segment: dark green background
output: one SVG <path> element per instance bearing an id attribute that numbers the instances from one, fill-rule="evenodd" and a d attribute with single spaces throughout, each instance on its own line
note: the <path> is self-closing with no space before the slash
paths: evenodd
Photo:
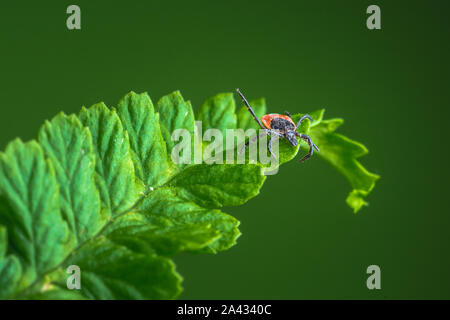
<path id="1" fill-rule="evenodd" d="M 340 131 L 365 144 L 372 153 L 360 160 L 372 171 L 383 176 L 369 198 L 370 205 L 355 216 L 344 202 L 350 188 L 342 177 L 317 157 L 303 164 L 293 161 L 282 167 L 278 175 L 268 178 L 260 195 L 239 208 L 224 208 L 227 212 L 239 218 L 243 234 L 234 248 L 217 255 L 180 255 L 174 260 L 185 279 L 183 298 L 286 299 L 319 298 L 450 298 L 450 282 L 448 186 L 449 52 L 448 1 L 417 1 L 194 1 L 92 1 L 24 2 L 2 1 L 0 5 L 0 149 L 17 136 L 25 140 L 33 138 L 42 123 L 60 111 L 71 113 L 101 100 L 112 106 L 128 91 L 148 91 L 154 100 L 178 88 L 197 107 L 208 97 L 240 87 L 249 98 L 266 97 L 271 112 L 305 112 L 325 107 L 328 117 L 344 117 L 346 122 Z M 66 9 L 69 4 L 78 4 L 82 11 L 82 30 L 70 31 L 65 27 Z M 372 264 L 380 265 L 382 273 L 382 291 L 369 291 L 366 287 L 366 267 Z M 372 31 L 366 28 L 366 9 L 371 3 L 381 6 L 382 30 Z"/>

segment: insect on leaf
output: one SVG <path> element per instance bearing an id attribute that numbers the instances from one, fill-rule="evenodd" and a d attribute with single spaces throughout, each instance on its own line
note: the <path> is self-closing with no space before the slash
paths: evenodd
<path id="1" fill-rule="evenodd" d="M 181 128 L 194 137 L 194 114 L 190 102 L 184 100 L 180 92 L 176 91 L 159 99 L 155 107 L 147 93 L 129 93 L 112 109 L 101 103 L 83 109 L 76 115 L 59 114 L 43 125 L 38 134 L 38 140 L 24 143 L 20 140 L 12 141 L 0 155 L 0 298 L 11 299 L 174 299 L 181 293 L 181 279 L 171 258 L 179 252 L 214 253 L 226 250 L 233 246 L 240 235 L 238 220 L 222 211 L 224 207 L 241 205 L 258 194 L 266 178 L 263 164 L 246 162 L 242 164 L 173 163 L 171 156 L 176 144 L 172 139 L 172 132 Z M 298 131 L 310 135 L 321 148 L 319 155 L 336 167 L 350 182 L 354 189 L 346 201 L 356 211 L 365 204 L 364 198 L 371 191 L 378 176 L 368 172 L 356 159 L 368 152 L 363 146 L 335 132 L 341 120 L 323 120 L 323 109 L 311 114 L 313 121 L 306 120 Z M 216 128 L 225 136 L 227 128 L 258 129 L 257 125 L 244 106 L 235 113 L 235 101 L 231 93 L 217 95 L 207 100 L 197 113 L 197 120 L 203 121 L 203 131 Z M 81 278 L 81 288 L 75 291 L 67 290 L 68 266 L 78 265 Z M 294 148 L 285 141 L 280 141 L 280 164 L 290 161 L 298 152 L 300 145 Z M 251 101 L 259 118 L 266 112 L 265 99 Z M 199 147 L 204 150 L 206 143 Z"/>

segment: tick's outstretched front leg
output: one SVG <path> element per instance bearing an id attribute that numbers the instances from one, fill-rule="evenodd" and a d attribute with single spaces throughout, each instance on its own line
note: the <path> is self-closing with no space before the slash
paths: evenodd
<path id="1" fill-rule="evenodd" d="M 237 92 L 248 109 L 248 110 L 251 114 L 256 122 L 257 122 L 260 127 L 260 128 L 264 129 L 264 127 L 259 118 L 258 118 L 248 102 L 244 96 L 237 87 L 236 89 L 236 93 Z"/>
<path id="2" fill-rule="evenodd" d="M 296 133 L 296 135 L 307 142 L 310 148 L 309 151 L 310 152 L 299 161 L 302 162 L 303 162 L 311 157 L 312 157 L 313 153 L 314 148 L 315 149 L 318 151 L 320 151 L 320 150 L 313 142 L 310 137 L 310 136 L 304 134 L 298 133 Z"/>

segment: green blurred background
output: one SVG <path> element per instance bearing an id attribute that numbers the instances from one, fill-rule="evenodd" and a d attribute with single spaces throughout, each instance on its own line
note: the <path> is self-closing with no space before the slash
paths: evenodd
<path id="1" fill-rule="evenodd" d="M 303 164 L 293 161 L 283 166 L 278 174 L 268 178 L 260 195 L 241 207 L 223 210 L 240 219 L 242 235 L 235 247 L 217 255 L 184 254 L 175 258 L 178 270 L 185 277 L 183 299 L 247 299 L 360 298 L 369 299 L 450 298 L 449 215 L 447 194 L 449 177 L 448 161 L 449 79 L 449 38 L 448 1 L 192 1 L 87 1 L 24 2 L 2 1 L 0 5 L 0 149 L 17 136 L 25 140 L 32 139 L 42 123 L 60 111 L 75 113 L 83 106 L 103 101 L 112 107 L 128 91 L 148 91 L 154 100 L 177 89 L 198 108 L 205 99 L 219 92 L 230 92 L 237 86 L 251 99 L 264 96 L 271 112 L 305 112 L 325 107 L 327 117 L 343 117 L 347 123 L 339 131 L 365 144 L 371 153 L 360 160 L 370 170 L 382 176 L 369 198 L 370 206 L 355 215 L 344 203 L 350 187 L 338 173 L 317 157 Z M 74 3 L 81 7 L 82 30 L 69 31 L 66 27 L 66 7 Z M 382 290 L 369 291 L 366 287 L 366 267 L 372 264 L 381 266 Z M 382 31 L 366 29 L 366 9 L 372 3 L 381 7 Z"/>

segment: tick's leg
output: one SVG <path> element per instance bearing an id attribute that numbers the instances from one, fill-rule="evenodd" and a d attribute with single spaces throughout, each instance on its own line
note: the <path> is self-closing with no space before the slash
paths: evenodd
<path id="1" fill-rule="evenodd" d="M 285 111 L 285 113 L 288 117 L 292 119 L 292 118 L 289 112 L 287 111 Z"/>
<path id="2" fill-rule="evenodd" d="M 309 151 L 310 152 L 299 161 L 302 162 L 303 162 L 308 159 L 313 155 L 313 150 L 315 149 L 318 151 L 320 151 L 318 147 L 314 144 L 309 136 L 304 134 L 298 133 L 296 133 L 296 135 L 307 142 L 310 148 Z"/>
<path id="3" fill-rule="evenodd" d="M 277 135 L 273 135 L 273 137 L 272 135 L 268 143 L 268 149 L 270 153 L 273 157 L 276 161 L 277 159 L 277 158 L 274 153 L 273 153 L 271 149 L 271 145 L 273 140 L 278 138 Z"/>
<path id="4" fill-rule="evenodd" d="M 255 136 L 249 139 L 249 141 L 245 143 L 243 147 L 239 150 L 239 154 L 243 152 L 250 144 L 255 142 L 265 135 L 269 134 L 268 130 L 264 130 L 261 134 Z"/>
<path id="5" fill-rule="evenodd" d="M 246 99 L 243 95 L 239 90 L 240 89 L 236 88 L 236 91 L 239 95 L 243 101 L 244 103 L 247 107 L 249 111 L 252 115 L 255 120 L 262 129 L 266 129 L 265 128 L 262 124 L 258 117 L 256 115 Z"/>
<path id="6" fill-rule="evenodd" d="M 301 124 L 302 121 L 306 118 L 310 120 L 310 121 L 314 121 L 313 120 L 308 114 L 304 115 L 299 119 L 299 120 L 296 126 L 297 129 Z"/>
<path id="7" fill-rule="evenodd" d="M 268 133 L 266 134 L 270 135 L 274 135 L 280 137 L 284 137 L 284 135 L 277 130 L 273 130 L 273 129 L 271 130 L 267 130 Z"/>

